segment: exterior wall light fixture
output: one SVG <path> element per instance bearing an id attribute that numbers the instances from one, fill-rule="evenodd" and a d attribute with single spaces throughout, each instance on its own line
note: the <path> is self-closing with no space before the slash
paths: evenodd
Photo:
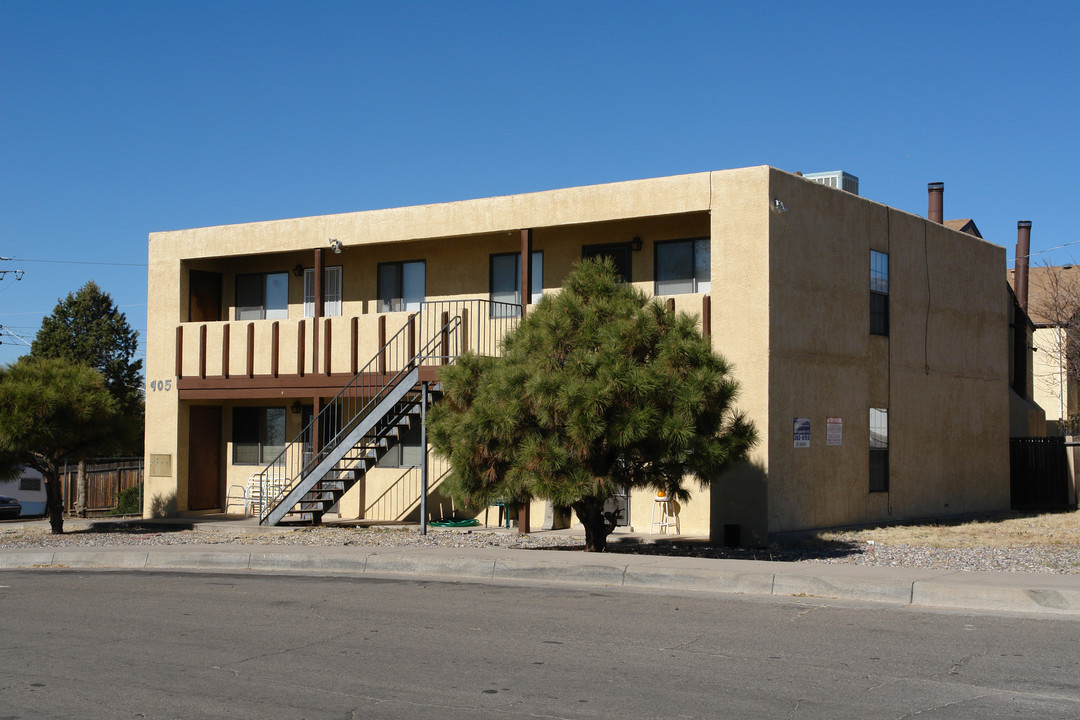
<path id="1" fill-rule="evenodd" d="M 302 264 L 298 263 L 292 268 L 293 275 L 297 277 L 302 277 L 304 272 L 304 268 L 303 268 Z"/>
<path id="2" fill-rule="evenodd" d="M 641 251 L 643 247 L 643 242 L 640 237 L 635 236 L 631 242 L 631 248 L 633 252 Z"/>
<path id="3" fill-rule="evenodd" d="M 772 208 L 775 213 L 781 214 L 787 212 L 788 210 L 787 206 L 779 198 L 775 198 Z"/>
<path id="4" fill-rule="evenodd" d="M 342 250 L 342 244 L 339 240 L 335 239 L 329 239 L 330 247 L 335 254 L 340 254 Z"/>

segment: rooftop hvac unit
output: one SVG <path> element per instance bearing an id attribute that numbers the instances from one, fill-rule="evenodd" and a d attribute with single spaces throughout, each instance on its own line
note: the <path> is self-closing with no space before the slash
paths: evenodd
<path id="1" fill-rule="evenodd" d="M 808 173 L 804 175 L 805 178 L 817 183 L 844 190 L 853 194 L 858 195 L 858 187 L 859 181 L 857 177 L 846 172 L 842 171 L 829 171 L 831 172 Z"/>

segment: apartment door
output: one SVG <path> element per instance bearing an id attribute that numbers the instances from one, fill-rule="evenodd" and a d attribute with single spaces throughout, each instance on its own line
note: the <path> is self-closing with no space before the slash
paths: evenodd
<path id="1" fill-rule="evenodd" d="M 191 270 L 189 274 L 189 322 L 216 322 L 222 320 L 222 277 L 220 273 L 196 270 Z"/>
<path id="2" fill-rule="evenodd" d="M 218 406 L 190 406 L 188 480 L 188 510 L 207 510 L 221 507 L 222 433 L 222 408 Z"/>

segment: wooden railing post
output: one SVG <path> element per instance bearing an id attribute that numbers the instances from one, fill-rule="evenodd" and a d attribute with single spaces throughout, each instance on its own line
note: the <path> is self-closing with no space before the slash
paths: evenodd
<path id="1" fill-rule="evenodd" d="M 409 315 L 408 322 L 408 353 L 410 362 L 416 355 L 417 340 L 416 335 L 416 313 L 414 313 Z"/>
<path id="2" fill-rule="evenodd" d="M 440 344 L 441 342 L 441 364 L 444 365 L 448 364 L 449 348 L 449 335 L 447 327 L 449 322 L 449 312 L 444 310 L 441 314 L 441 320 L 442 326 Z"/>
<path id="3" fill-rule="evenodd" d="M 199 344 L 199 375 L 200 379 L 205 379 L 206 375 L 206 354 L 207 332 L 207 326 L 203 324 L 200 325 Z"/>
<path id="4" fill-rule="evenodd" d="M 358 371 L 358 316 L 352 316 L 350 326 L 350 370 L 352 375 L 356 375 Z"/>
<path id="5" fill-rule="evenodd" d="M 255 327 L 253 322 L 248 323 L 246 337 L 246 372 L 248 378 L 253 378 L 254 374 L 255 342 Z"/>
<path id="6" fill-rule="evenodd" d="M 331 375 L 332 361 L 331 353 L 332 349 L 331 324 L 331 319 L 327 318 L 324 321 L 323 355 L 324 373 L 327 376 Z"/>
<path id="7" fill-rule="evenodd" d="M 183 325 L 178 325 L 176 329 L 175 360 L 175 374 L 178 380 L 183 377 Z"/>
<path id="8" fill-rule="evenodd" d="M 711 295 L 704 295 L 702 299 L 702 328 L 703 336 L 708 337 L 711 335 Z"/>
<path id="9" fill-rule="evenodd" d="M 386 341 L 386 315 L 380 315 L 378 319 L 378 343 L 379 347 L 378 356 L 378 372 L 381 374 L 386 372 L 386 351 L 385 347 Z"/>
<path id="10" fill-rule="evenodd" d="M 271 375 L 276 379 L 279 375 L 279 325 L 278 321 L 273 321 L 271 328 Z"/>
<path id="11" fill-rule="evenodd" d="M 302 318 L 297 325 L 298 330 L 297 341 L 297 376 L 304 376 L 305 354 L 305 322 Z"/>
<path id="12" fill-rule="evenodd" d="M 221 376 L 225 378 L 229 378 L 230 348 L 230 326 L 227 322 L 222 329 L 222 354 L 221 361 L 222 367 L 221 372 Z"/>

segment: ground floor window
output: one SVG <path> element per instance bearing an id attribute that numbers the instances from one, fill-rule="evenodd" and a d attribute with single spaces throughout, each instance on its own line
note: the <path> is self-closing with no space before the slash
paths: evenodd
<path id="1" fill-rule="evenodd" d="M 869 454 L 869 492 L 887 492 L 889 488 L 888 433 L 888 409 L 871 408 L 869 412 L 870 443 Z"/>
<path id="2" fill-rule="evenodd" d="M 234 407 L 233 412 L 233 465 L 266 465 L 275 460 L 284 449 L 286 438 L 286 407 Z"/>
<path id="3" fill-rule="evenodd" d="M 376 466 L 387 468 L 407 468 L 420 467 L 423 462 L 423 449 L 421 443 L 421 428 L 418 422 L 403 434 L 400 441 L 394 444 L 380 460 Z"/>

